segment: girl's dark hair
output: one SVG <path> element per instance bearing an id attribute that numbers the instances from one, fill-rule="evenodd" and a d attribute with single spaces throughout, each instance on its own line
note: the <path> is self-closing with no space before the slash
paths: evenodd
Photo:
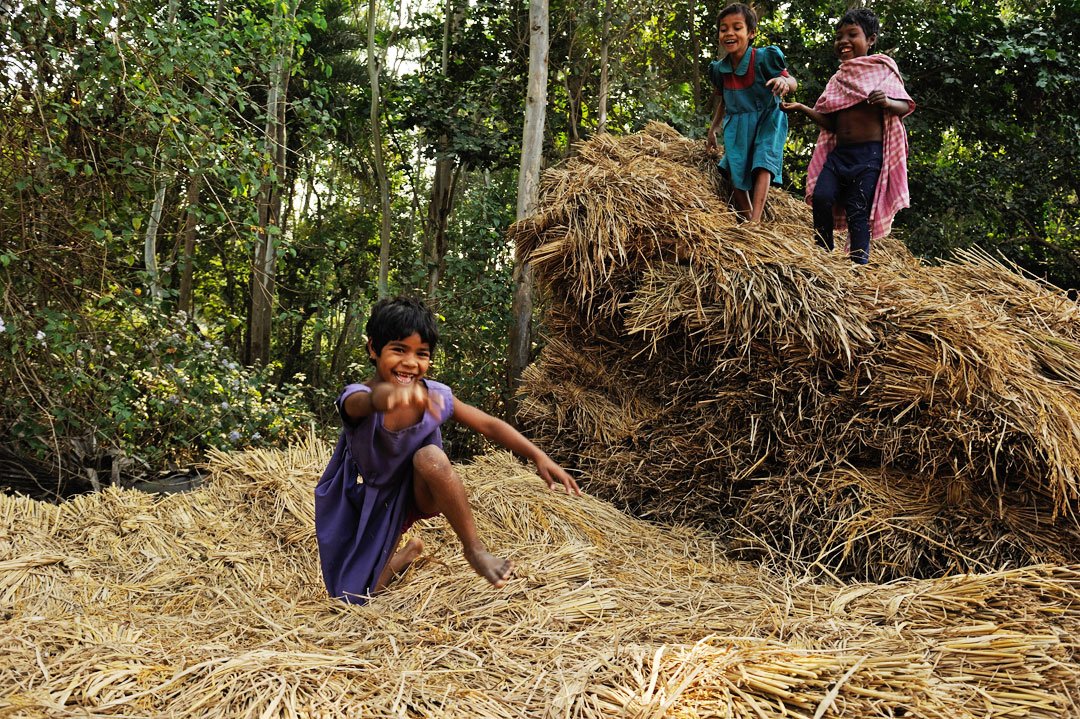
<path id="1" fill-rule="evenodd" d="M 858 25 L 863 31 L 865 35 L 868 39 L 879 34 L 880 28 L 879 20 L 871 9 L 863 7 L 850 10 L 846 12 L 836 25 L 837 29 L 846 24 Z"/>
<path id="2" fill-rule="evenodd" d="M 391 341 L 401 340 L 415 333 L 419 335 L 422 341 L 427 343 L 433 355 L 438 341 L 438 334 L 435 317 L 431 310 L 419 300 L 408 297 L 401 296 L 390 299 L 384 299 L 377 302 L 372 309 L 366 325 L 365 332 L 376 355 Z"/>
<path id="3" fill-rule="evenodd" d="M 727 6 L 721 10 L 717 17 L 717 27 L 726 16 L 734 14 L 740 14 L 743 16 L 748 32 L 756 32 L 757 24 L 757 16 L 753 9 L 747 5 L 742 3 L 734 3 Z"/>

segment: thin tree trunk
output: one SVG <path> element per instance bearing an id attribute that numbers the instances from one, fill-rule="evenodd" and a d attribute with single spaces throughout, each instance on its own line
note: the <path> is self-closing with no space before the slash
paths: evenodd
<path id="1" fill-rule="evenodd" d="M 455 160 L 450 154 L 450 138 L 445 134 L 441 134 L 436 143 L 436 164 L 428 210 L 424 259 L 428 269 L 427 296 L 433 296 L 443 273 L 448 246 L 447 231 L 453 198 L 453 179 L 456 174 Z M 445 77 L 449 74 L 450 48 L 462 19 L 452 0 L 446 0 L 444 11 L 444 22 L 440 73 Z"/>
<path id="2" fill-rule="evenodd" d="M 370 120 L 372 133 L 373 157 L 379 190 L 381 211 L 379 270 L 377 290 L 379 298 L 386 298 L 389 294 L 388 282 L 391 232 L 391 228 L 389 184 L 383 155 L 382 138 L 380 123 L 379 57 L 376 52 L 375 35 L 377 0 L 370 0 L 368 14 L 368 72 L 371 91 Z"/>
<path id="3" fill-rule="evenodd" d="M 701 111 L 704 102 L 701 73 L 701 54 L 700 37 L 696 27 L 696 0 L 688 0 L 689 16 L 688 20 L 691 43 L 691 56 L 692 88 L 695 111 Z"/>
<path id="4" fill-rule="evenodd" d="M 565 68 L 563 74 L 563 82 L 567 97 L 567 129 L 570 148 L 569 155 L 573 156 L 577 150 L 575 146 L 580 140 L 579 120 L 582 79 L 573 77 L 576 12 L 571 12 L 567 21 L 567 35 L 569 39 Z"/>
<path id="5" fill-rule="evenodd" d="M 161 220 L 167 187 L 167 182 L 163 176 L 158 181 L 154 200 L 148 221 L 144 241 L 144 262 L 150 285 L 149 289 L 150 295 L 155 301 L 161 301 L 162 291 L 157 263 L 157 235 Z"/>
<path id="6" fill-rule="evenodd" d="M 275 276 L 277 243 L 282 231 L 281 214 L 281 191 L 286 175 L 285 114 L 292 43 L 288 43 L 280 48 L 273 60 L 269 77 L 266 121 L 264 131 L 265 149 L 271 160 L 271 169 L 261 188 L 259 203 L 259 233 L 254 251 L 251 272 L 251 293 L 246 360 L 248 364 L 268 363 L 270 354 L 272 314 L 275 294 Z M 298 0 L 294 0 L 291 6 L 279 6 L 283 23 L 293 21 Z"/>
<path id="7" fill-rule="evenodd" d="M 448 244 L 447 233 L 453 193 L 453 179 L 456 173 L 454 160 L 447 155 L 449 142 L 446 135 L 439 137 L 439 153 L 434 174 L 428 212 L 428 236 L 425 260 L 428 272 L 427 291 L 428 297 L 433 297 L 442 275 Z"/>
<path id="8" fill-rule="evenodd" d="M 199 203 L 202 175 L 196 171 L 189 179 L 185 200 L 186 208 L 184 227 L 182 233 L 183 243 L 179 265 L 180 275 L 178 308 L 191 316 L 194 312 L 193 283 L 193 273 L 196 238 L 196 210 Z"/>
<path id="9" fill-rule="evenodd" d="M 331 377 L 341 377 L 344 373 L 348 354 L 347 349 L 353 346 L 352 336 L 357 325 L 356 316 L 356 310 L 353 300 L 348 299 L 345 311 L 345 321 L 336 341 L 331 355 L 330 370 Z"/>
<path id="10" fill-rule="evenodd" d="M 530 49 L 529 78 L 518 183 L 517 218 L 522 219 L 534 210 L 538 197 L 539 179 L 542 155 L 547 92 L 548 66 L 548 35 L 549 21 L 547 0 L 530 0 Z M 532 342 L 531 323 L 533 308 L 533 278 L 528 259 L 519 255 L 515 261 L 513 284 L 512 321 L 509 340 L 508 377 L 512 394 L 520 381 L 521 374 L 530 360 Z M 511 408 L 516 410 L 516 403 L 511 395 Z"/>
<path id="11" fill-rule="evenodd" d="M 609 65 L 610 31 L 611 18 L 610 7 L 611 0 L 604 0 L 600 62 L 599 98 L 598 103 L 598 122 L 597 133 L 606 133 L 607 119 L 607 110 L 609 90 Z"/>
<path id="12" fill-rule="evenodd" d="M 567 119 L 570 148 L 570 153 L 571 157 L 576 151 L 574 145 L 580 141 L 580 133 L 579 124 L 581 89 L 579 80 L 572 80 L 568 72 L 564 77 L 564 86 L 567 93 Z M 578 85 L 576 90 L 573 85 Z"/>

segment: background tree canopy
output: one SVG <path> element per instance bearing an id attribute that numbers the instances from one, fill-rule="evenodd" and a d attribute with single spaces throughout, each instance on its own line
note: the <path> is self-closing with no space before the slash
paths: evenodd
<path id="1" fill-rule="evenodd" d="M 436 373 L 464 398 L 492 413 L 504 414 L 508 392 L 504 374 L 513 254 L 503 235 L 514 215 L 528 60 L 528 3 L 467 0 L 389 5 L 341 0 L 67 0 L 9 4 L 0 19 L 0 444 L 21 461 L 40 460 L 61 480 L 111 470 L 121 479 L 200 459 L 208 448 L 254 446 L 283 441 L 310 426 L 333 429 L 332 398 L 338 387 L 367 373 L 361 325 L 377 294 L 382 213 L 377 171 L 381 159 L 390 194 L 389 290 L 425 295 L 445 322 Z M 1066 289 L 1080 288 L 1080 62 L 1080 4 L 1070 0 L 1040 2 L 884 0 L 871 5 L 883 22 L 878 48 L 896 58 L 919 109 L 908 119 L 912 207 L 899 215 L 896 231 L 916 253 L 931 259 L 977 243 Z M 716 51 L 716 1 L 551 0 L 551 39 L 545 163 L 557 163 L 604 121 L 609 132 L 633 132 L 651 120 L 666 121 L 688 136 L 702 138 L 713 106 L 704 70 Z M 762 21 L 757 44 L 779 44 L 801 84 L 797 98 L 812 103 L 835 68 L 831 35 L 846 2 L 758 2 Z M 817 129 L 796 122 L 789 139 L 789 190 L 800 194 Z M 477 449 L 476 437 L 450 436 L 457 457 Z M 380 91 L 373 95 L 367 67 L 375 59 Z M 367 44 L 368 13 L 374 11 L 374 34 Z"/>

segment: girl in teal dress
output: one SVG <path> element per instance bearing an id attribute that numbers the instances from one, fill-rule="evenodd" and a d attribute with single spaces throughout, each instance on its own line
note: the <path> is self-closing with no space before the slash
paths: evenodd
<path id="1" fill-rule="evenodd" d="M 716 151 L 718 130 L 723 129 L 724 152 L 718 167 L 730 180 L 735 190 L 732 200 L 741 217 L 754 223 L 761 220 L 769 184 L 781 185 L 783 150 L 788 130 L 787 116 L 780 108 L 779 98 L 796 89 L 798 83 L 788 74 L 783 52 L 776 46 L 754 48 L 750 46 L 756 34 L 757 19 L 753 10 L 740 2 L 725 7 L 718 16 L 719 42 L 726 57 L 709 65 L 709 78 L 719 99 L 708 133 L 708 144 L 711 151 Z"/>

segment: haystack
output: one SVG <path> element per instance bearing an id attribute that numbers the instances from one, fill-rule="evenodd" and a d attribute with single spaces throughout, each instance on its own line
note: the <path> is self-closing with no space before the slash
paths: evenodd
<path id="1" fill-rule="evenodd" d="M 797 583 L 724 558 L 712 536 L 638 521 L 593 497 L 575 498 L 547 491 L 540 479 L 503 453 L 460 468 L 473 498 L 482 535 L 518 563 L 517 577 L 497 591 L 469 571 L 443 519 L 422 522 L 415 530 L 427 546 L 424 559 L 382 595 L 361 608 L 326 598 L 318 573 L 311 492 L 330 448 L 313 441 L 288 451 L 216 455 L 203 489 L 160 499 L 116 488 L 58 505 L 0 496 L 0 590 L 4 611 L 0 645 L 0 717 L 506 717 L 733 717 L 761 719 L 896 716 L 957 719 L 991 716 L 1046 718 L 1076 715 L 1080 702 L 1080 664 L 1075 641 L 1080 625 L 1080 567 L 1037 567 L 883 586 Z"/>
<path id="2" fill-rule="evenodd" d="M 743 225 L 720 198 L 728 193 L 702 143 L 686 140 L 669 127 L 654 124 L 635 136 L 593 138 L 567 163 L 546 173 L 537 211 L 509 231 L 549 298 L 546 348 L 523 380 L 519 419 L 555 458 L 585 471 L 589 489 L 642 517 L 700 525 L 740 538 L 740 546 L 760 556 L 812 564 L 839 575 L 876 581 L 1079 558 L 1077 507 L 1080 496 L 1080 310 L 1064 293 L 976 252 L 963 252 L 941 266 L 926 266 L 895 241 L 875 242 L 870 268 L 854 267 L 841 253 L 825 254 L 813 244 L 809 210 L 801 200 L 773 189 L 763 224 Z"/>

